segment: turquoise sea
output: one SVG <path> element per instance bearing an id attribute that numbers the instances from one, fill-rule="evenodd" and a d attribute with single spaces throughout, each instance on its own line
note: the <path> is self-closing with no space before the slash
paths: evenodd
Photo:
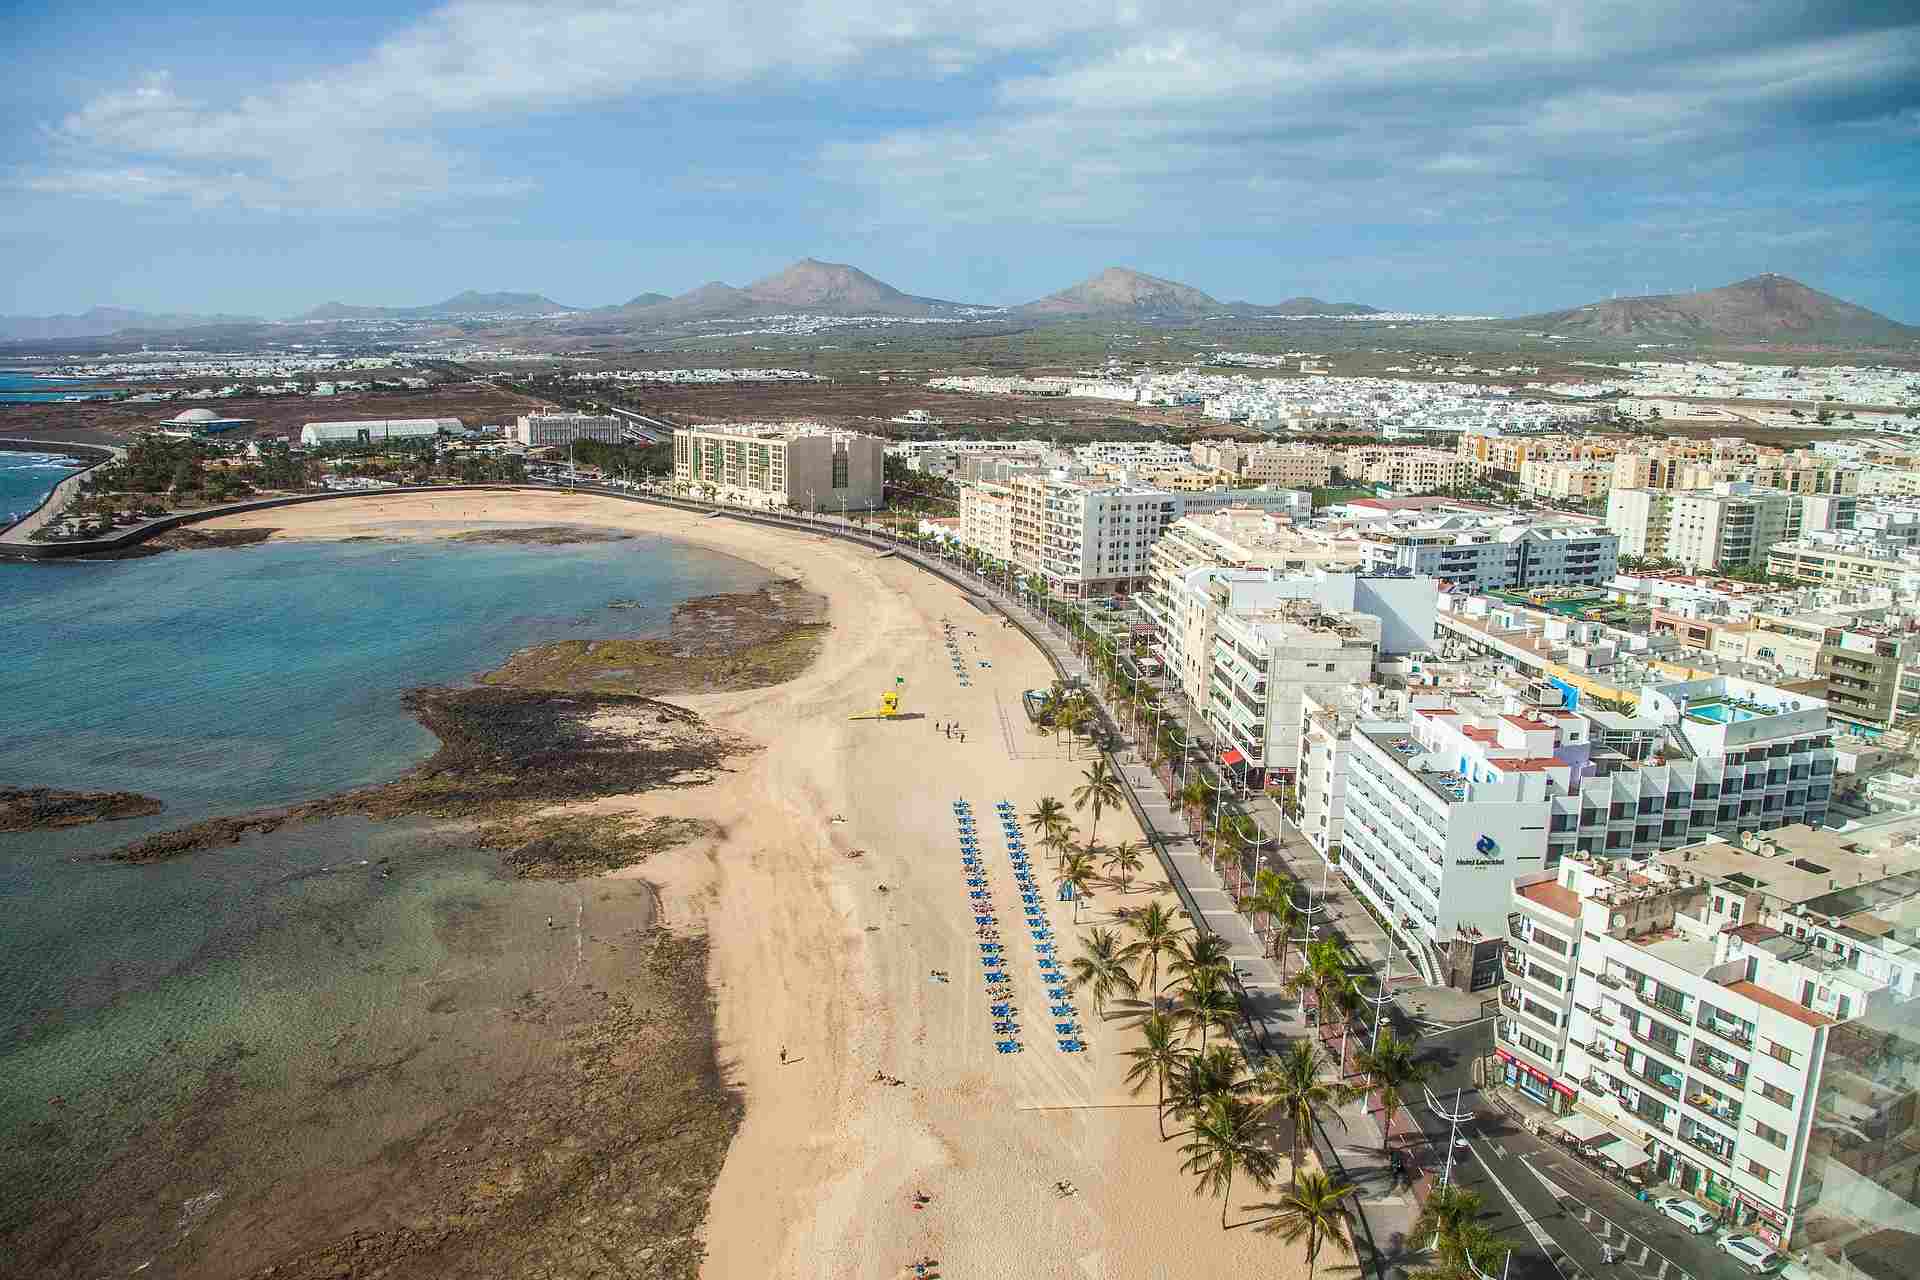
<path id="1" fill-rule="evenodd" d="M 136 790 L 167 802 L 163 816 L 48 833 L 1 835 L 0 1022 L 0 1249 L 28 1199 L 64 1178 L 90 1183 L 97 1163 L 215 1077 L 274 1091 L 295 1078 L 312 1045 L 346 1037 L 391 1001 L 397 975 L 442 963 L 446 920 L 496 909 L 507 894 L 558 891 L 501 882 L 488 858 L 428 830 L 347 820 L 290 827 L 275 835 L 143 868 L 99 863 L 91 855 L 196 818 L 292 802 L 394 777 L 432 752 L 433 740 L 401 707 L 400 693 L 416 685 L 463 681 L 531 642 L 659 631 L 679 599 L 760 586 L 767 573 L 748 562 L 651 537 L 560 547 L 377 543 L 287 543 L 114 562 L 0 566 L 0 785 Z"/>
<path id="2" fill-rule="evenodd" d="M 0 403 L 59 402 L 72 394 L 89 399 L 107 398 L 116 393 L 86 379 L 50 377 L 12 372 L 0 371 Z"/>
<path id="3" fill-rule="evenodd" d="M 31 511 L 51 488 L 80 465 L 73 458 L 59 455 L 0 450 L 0 527 L 4 527 L 14 519 Z"/>

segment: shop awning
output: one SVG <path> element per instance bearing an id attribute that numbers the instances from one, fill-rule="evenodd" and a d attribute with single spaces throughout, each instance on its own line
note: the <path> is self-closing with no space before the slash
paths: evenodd
<path id="1" fill-rule="evenodd" d="M 1620 1138 L 1603 1145 L 1596 1145 L 1593 1149 L 1597 1154 L 1627 1171 L 1631 1171 L 1652 1161 L 1652 1156 L 1625 1139 Z"/>
<path id="2" fill-rule="evenodd" d="M 1596 1118 L 1576 1112 L 1560 1120 L 1556 1127 L 1566 1133 L 1577 1141 L 1584 1143 L 1610 1132 L 1605 1123 Z"/>
<path id="3" fill-rule="evenodd" d="M 1230 749 L 1221 755 L 1221 762 L 1224 766 L 1231 767 L 1245 763 L 1245 756 L 1236 749 Z"/>

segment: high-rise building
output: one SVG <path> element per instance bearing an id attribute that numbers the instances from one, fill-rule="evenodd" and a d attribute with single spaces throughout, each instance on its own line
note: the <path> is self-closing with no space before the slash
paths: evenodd
<path id="1" fill-rule="evenodd" d="M 1845 835 L 1800 826 L 1664 851 L 1648 863 L 1571 858 L 1554 871 L 1521 876 L 1513 885 L 1508 976 L 1495 1050 L 1504 1080 L 1559 1112 L 1565 1137 L 1607 1160 L 1696 1197 L 1721 1220 L 1800 1254 L 1813 1275 L 1900 1274 L 1875 1265 L 1876 1255 L 1910 1260 L 1920 1221 L 1920 953 L 1912 944 L 1913 921 L 1920 916 L 1920 856 L 1909 819 L 1897 833 Z"/>
<path id="2" fill-rule="evenodd" d="M 1394 570 L 1450 582 L 1467 591 L 1479 593 L 1510 588 L 1609 583 L 1617 571 L 1619 538 L 1611 531 L 1591 525 L 1559 521 L 1532 521 L 1487 528 L 1417 528 L 1364 533 L 1368 567 L 1374 571 Z"/>
<path id="3" fill-rule="evenodd" d="M 563 445 L 582 440 L 617 444 L 625 438 L 626 426 L 622 419 L 614 415 L 555 412 L 519 416 L 515 435 L 520 444 L 531 447 L 545 447 Z"/>
<path id="4" fill-rule="evenodd" d="M 870 511 L 883 505 L 883 439 L 852 432 L 833 430 L 811 423 L 767 424 L 763 423 L 677 428 L 673 436 L 676 485 L 733 501 L 819 512 Z"/>
<path id="5" fill-rule="evenodd" d="M 1647 686 L 1633 715 L 1459 699 L 1437 705 L 1417 698 L 1405 722 L 1361 721 L 1354 726 L 1346 765 L 1342 867 L 1359 890 L 1407 940 L 1427 952 L 1431 978 L 1475 987 L 1489 982 L 1490 942 L 1502 932 L 1507 886 L 1517 876 L 1552 869 L 1572 854 L 1643 858 L 1716 833 L 1724 836 L 1824 820 L 1831 798 L 1834 758 L 1826 706 L 1819 700 L 1727 676 Z M 1328 774 L 1312 784 L 1330 791 L 1336 780 Z"/>

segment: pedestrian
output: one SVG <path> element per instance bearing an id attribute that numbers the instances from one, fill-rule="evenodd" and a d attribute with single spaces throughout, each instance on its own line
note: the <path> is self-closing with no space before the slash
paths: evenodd
<path id="1" fill-rule="evenodd" d="M 960 735 L 960 741 L 964 744 L 966 740 L 966 736 L 963 730 Z"/>
<path id="2" fill-rule="evenodd" d="M 554 927 L 554 920 L 552 916 L 547 916 L 546 926 L 550 929 Z"/>
<path id="3" fill-rule="evenodd" d="M 779 1050 L 779 1060 L 782 1065 L 786 1065 L 789 1059 L 788 1050 L 784 1043 Z"/>

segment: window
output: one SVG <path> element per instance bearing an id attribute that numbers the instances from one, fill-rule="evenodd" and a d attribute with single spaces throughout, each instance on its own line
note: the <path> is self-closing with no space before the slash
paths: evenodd
<path id="1" fill-rule="evenodd" d="M 1791 1066 L 1794 1061 L 1794 1055 L 1792 1050 L 1774 1041 L 1768 1040 L 1766 1047 L 1766 1052 L 1775 1059 Z"/>
<path id="2" fill-rule="evenodd" d="M 1772 1171 L 1750 1158 L 1747 1163 L 1747 1172 L 1763 1183 L 1770 1184 L 1774 1176 Z"/>
<path id="3" fill-rule="evenodd" d="M 1754 1133 L 1774 1146 L 1784 1149 L 1787 1144 L 1787 1134 L 1764 1123 L 1756 1120 L 1753 1129 Z"/>
<path id="4" fill-rule="evenodd" d="M 1759 1090 L 1763 1098 L 1777 1105 L 1784 1107 L 1791 1107 L 1794 1102 L 1793 1096 L 1782 1089 L 1768 1082 L 1762 1081 L 1759 1086 Z"/>

